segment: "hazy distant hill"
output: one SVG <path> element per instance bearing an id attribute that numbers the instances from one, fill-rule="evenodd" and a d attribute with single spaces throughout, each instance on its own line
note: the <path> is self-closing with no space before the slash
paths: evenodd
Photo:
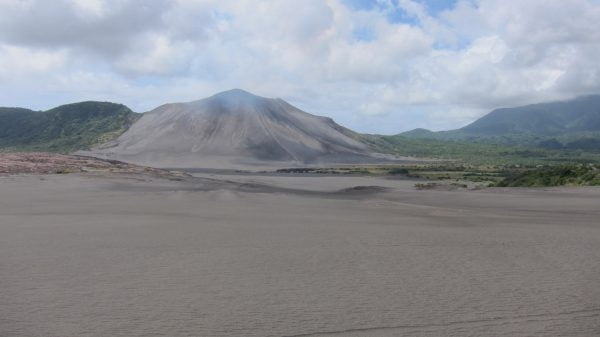
<path id="1" fill-rule="evenodd" d="M 20 108 L 0 108 L 0 151 L 33 151 L 70 152 L 83 149 L 88 149 L 93 146 L 114 139 L 124 132 L 141 116 L 133 112 L 124 105 L 106 102 L 99 102 L 89 101 L 59 106 L 47 111 L 36 111 Z"/>
<path id="2" fill-rule="evenodd" d="M 452 140 L 462 140 L 500 143 L 504 144 L 537 146 L 552 149 L 569 148 L 573 149 L 600 150 L 600 95 L 590 95 L 566 101 L 536 104 L 518 107 L 497 109 L 468 125 L 456 130 L 437 132 L 433 132 L 423 129 L 417 129 L 401 134 L 406 137 L 425 139 Z"/>
<path id="3" fill-rule="evenodd" d="M 216 168 L 277 163 L 298 164 L 348 162 L 362 162 L 372 160 L 371 152 L 367 146 L 353 138 L 355 134 L 335 123 L 332 119 L 309 114 L 289 104 L 283 100 L 260 97 L 239 89 L 234 89 L 200 100 L 187 103 L 165 104 L 147 113 L 126 132 L 117 139 L 94 150 L 94 155 L 153 166 L 166 167 L 205 167 Z"/>
<path id="4" fill-rule="evenodd" d="M 582 132 L 600 132 L 600 95 L 580 97 L 570 101 L 536 104 L 519 107 L 498 109 L 493 111 L 472 123 L 460 129 L 462 132 L 474 134 L 499 135 L 522 133 L 527 133 L 545 136 L 555 136 L 567 133 Z"/>

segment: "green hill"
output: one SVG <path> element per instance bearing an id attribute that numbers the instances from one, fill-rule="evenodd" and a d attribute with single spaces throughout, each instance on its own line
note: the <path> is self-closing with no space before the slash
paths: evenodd
<path id="1" fill-rule="evenodd" d="M 600 152 L 600 95 L 591 95 L 576 98 L 568 101 L 543 103 L 511 108 L 496 109 L 465 127 L 456 130 L 433 132 L 423 129 L 417 129 L 400 134 L 409 138 L 463 141 L 485 143 L 530 146 L 548 149 L 578 149 L 587 151 Z"/>
<path id="2" fill-rule="evenodd" d="M 513 108 L 497 109 L 459 130 L 465 133 L 491 135 L 505 135 L 522 133 L 543 136 L 559 136 L 568 133 L 593 132 L 600 132 L 600 95 L 579 97 L 570 101 L 536 104 Z"/>
<path id="3" fill-rule="evenodd" d="M 127 130 L 141 115 L 134 112 L 124 105 L 107 102 L 88 101 L 79 103 L 63 105 L 47 111 L 36 111 L 20 108 L 0 108 L 0 151 L 6 152 L 13 151 L 45 151 L 66 153 L 89 148 L 95 145 L 114 139 Z"/>

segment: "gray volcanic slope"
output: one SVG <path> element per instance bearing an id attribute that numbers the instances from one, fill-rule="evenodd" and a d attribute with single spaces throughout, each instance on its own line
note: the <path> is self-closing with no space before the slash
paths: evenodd
<path id="1" fill-rule="evenodd" d="M 332 119 L 309 114 L 289 104 L 283 100 L 260 97 L 235 88 L 201 100 L 185 103 L 165 104 L 147 113 L 125 133 L 121 137 L 94 150 L 93 155 L 158 167 L 215 168 L 237 167 L 246 165 L 305 164 L 362 162 L 375 160 L 366 146 L 352 138 L 352 131 L 339 126 Z"/>

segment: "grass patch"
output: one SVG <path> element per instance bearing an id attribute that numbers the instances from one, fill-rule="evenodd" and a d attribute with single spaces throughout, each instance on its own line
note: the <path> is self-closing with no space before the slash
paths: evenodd
<path id="1" fill-rule="evenodd" d="M 600 186 L 600 169 L 594 165 L 564 165 L 531 169 L 518 172 L 513 172 L 507 175 L 507 177 L 498 183 L 497 186 L 504 187 L 539 187 L 562 186 Z"/>

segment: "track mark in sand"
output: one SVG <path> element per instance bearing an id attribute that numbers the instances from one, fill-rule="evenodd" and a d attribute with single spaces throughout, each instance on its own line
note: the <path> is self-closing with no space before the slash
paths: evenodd
<path id="1" fill-rule="evenodd" d="M 524 315 L 508 317 L 493 317 L 484 319 L 457 321 L 444 323 L 422 324 L 392 326 L 370 327 L 349 329 L 333 331 L 326 331 L 291 335 L 281 336 L 284 337 L 306 337 L 324 335 L 339 335 L 349 333 L 356 333 L 373 331 L 394 330 L 423 329 L 467 326 L 471 325 L 476 326 L 481 324 L 490 323 L 498 325 L 502 324 L 519 323 L 527 323 L 537 321 L 550 321 L 570 316 L 582 317 L 579 315 L 585 315 L 586 318 L 596 317 L 600 317 L 600 307 L 593 309 L 588 309 L 569 311 L 557 313 L 538 314 Z"/>

